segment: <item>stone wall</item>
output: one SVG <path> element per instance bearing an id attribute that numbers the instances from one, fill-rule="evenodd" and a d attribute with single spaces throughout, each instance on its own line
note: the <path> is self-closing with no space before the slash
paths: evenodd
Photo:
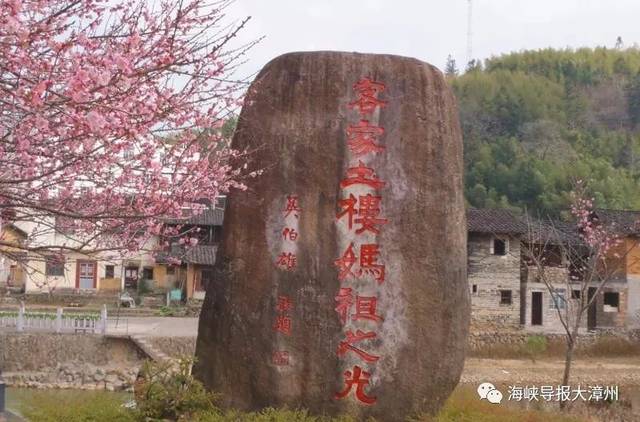
<path id="1" fill-rule="evenodd" d="M 555 333 L 564 331 L 549 290 L 544 283 L 535 281 L 535 270 L 529 269 L 528 283 L 523 284 L 523 299 L 522 303 L 524 320 L 524 327 L 528 330 L 534 332 L 540 332 Z M 627 284 L 623 282 L 609 282 L 595 300 L 596 318 L 596 328 L 612 328 L 617 329 L 634 328 L 633 322 L 627 326 L 628 316 L 628 299 Z M 567 270 L 562 268 L 547 268 L 547 276 L 559 293 L 564 292 L 565 303 L 560 306 L 579 307 L 579 299 L 571 299 L 571 290 L 578 290 L 582 288 L 581 284 L 577 284 L 568 289 L 566 284 Z M 543 297 L 542 306 L 542 325 L 535 326 L 531 324 L 532 318 L 532 292 L 541 292 Z M 617 309 L 604 306 L 604 292 L 616 292 L 619 296 L 619 305 Z M 587 329 L 588 312 L 584 312 L 581 328 Z"/>
<path id="2" fill-rule="evenodd" d="M 468 280 L 471 297 L 472 308 L 471 325 L 471 330 L 486 329 L 515 328 L 519 326 L 520 320 L 520 240 L 509 236 L 498 236 L 507 240 L 507 250 L 505 255 L 493 255 L 493 235 L 485 234 L 469 233 L 468 242 Z M 511 304 L 501 304 L 501 290 L 511 291 Z"/>
<path id="3" fill-rule="evenodd" d="M 524 326 L 528 331 L 533 332 L 560 333 L 565 332 L 558 314 L 558 310 L 549 290 L 544 283 L 529 282 L 523 285 L 523 301 L 522 301 L 524 321 Z M 532 292 L 540 292 L 542 295 L 542 325 L 532 325 Z M 564 291 L 564 302 L 558 299 L 557 300 L 560 306 L 567 306 L 571 307 L 578 306 L 577 300 L 571 300 L 571 291 L 567 292 L 566 284 L 553 284 L 557 291 L 560 295 Z M 580 326 L 585 329 L 587 328 L 587 313 L 585 312 Z"/>
<path id="4" fill-rule="evenodd" d="M 0 369 L 8 385 L 21 387 L 50 388 L 70 388 L 120 390 L 129 388 L 144 360 L 144 355 L 126 338 L 112 338 L 89 335 L 32 333 L 0 333 Z"/>
<path id="5" fill-rule="evenodd" d="M 195 352 L 196 337 L 155 337 L 150 339 L 152 346 L 156 349 L 173 358 L 190 357 L 194 356 Z"/>
<path id="6" fill-rule="evenodd" d="M 486 331 L 470 332 L 468 339 L 468 352 L 472 355 L 476 352 L 499 345 L 513 346 L 524 345 L 530 337 L 539 335 L 545 337 L 548 342 L 565 342 L 565 335 L 558 333 L 534 333 L 521 330 L 513 330 L 511 331 Z M 640 330 L 629 331 L 615 330 L 611 329 L 594 332 L 583 332 L 578 337 L 578 349 L 583 348 L 592 344 L 601 339 L 611 339 L 609 338 L 623 339 L 633 343 L 640 343 Z"/>
<path id="7" fill-rule="evenodd" d="M 597 327 L 601 327 L 624 328 L 627 320 L 627 286 L 625 282 L 608 282 L 601 293 L 597 298 L 596 305 L 596 321 Z M 619 301 L 619 305 L 617 309 L 605 306 L 604 303 L 604 295 L 609 292 L 614 293 L 618 293 Z"/>
<path id="8" fill-rule="evenodd" d="M 7 385 L 13 387 L 47 389 L 72 389 L 119 391 L 125 390 L 131 391 L 140 366 L 128 368 L 112 367 L 97 367 L 91 364 L 67 363 L 40 371 L 24 372 L 9 372 L 3 373 L 3 378 Z"/>

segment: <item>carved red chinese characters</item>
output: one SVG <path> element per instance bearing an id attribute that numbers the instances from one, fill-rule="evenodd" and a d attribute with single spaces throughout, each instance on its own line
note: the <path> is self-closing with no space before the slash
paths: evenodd
<path id="1" fill-rule="evenodd" d="M 342 189 L 353 185 L 362 185 L 377 189 L 382 188 L 385 184 L 385 182 L 379 179 L 372 168 L 366 167 L 361 160 L 356 167 L 350 167 L 347 171 L 347 177 L 341 181 L 340 186 Z"/>
<path id="2" fill-rule="evenodd" d="M 380 100 L 376 95 L 386 89 L 383 83 L 374 81 L 366 77 L 358 81 L 353 87 L 354 90 L 357 94 L 358 99 L 348 104 L 352 108 L 357 108 L 362 116 L 373 113 L 377 107 L 382 107 L 386 106 L 387 101 Z"/>
<path id="3" fill-rule="evenodd" d="M 285 271 L 292 272 L 296 270 L 298 263 L 294 245 L 298 240 L 299 234 L 297 229 L 299 222 L 300 215 L 302 210 L 298 196 L 294 194 L 290 194 L 286 196 L 284 209 L 282 210 L 285 226 L 280 232 L 282 243 L 282 250 L 277 257 L 275 263 L 277 268 Z M 288 337 L 292 335 L 293 320 L 291 316 L 293 307 L 293 303 L 290 297 L 285 295 L 280 295 L 277 299 L 276 309 L 277 313 L 273 325 L 273 329 L 277 335 L 282 335 Z M 289 350 L 274 350 L 271 360 L 271 363 L 276 366 L 289 366 L 291 361 L 291 356 Z"/>
<path id="4" fill-rule="evenodd" d="M 265 407 L 304 406 L 314 417 L 347 415 L 353 419 L 402 422 L 417 414 L 436 414 L 456 384 L 464 361 L 466 275 L 466 247 L 462 174 L 462 145 L 453 95 L 437 69 L 413 59 L 387 55 L 318 52 L 288 54 L 271 62 L 248 93 L 233 143 L 251 156 L 245 172 L 263 170 L 258 178 L 248 179 L 245 192 L 232 187 L 226 205 L 222 246 L 216 251 L 216 270 L 209 285 L 199 327 L 197 374 L 207 387 L 221 394 L 221 406 L 254 412 Z"/>
<path id="5" fill-rule="evenodd" d="M 380 139 L 385 132 L 384 128 L 371 123 L 368 116 L 388 103 L 377 96 L 385 89 L 385 84 L 364 77 L 352 86 L 358 98 L 349 104 L 350 108 L 357 109 L 361 117 L 357 123 L 349 126 L 346 131 L 348 148 L 353 158 L 358 159 L 357 165 L 350 165 L 346 171 L 346 177 L 339 183 L 342 190 L 359 188 L 357 196 L 351 191 L 338 201 L 338 211 L 336 215 L 336 222 L 340 222 L 344 217 L 352 240 L 341 256 L 336 259 L 334 263 L 338 270 L 338 279 L 342 282 L 371 275 L 379 284 L 385 281 L 385 266 L 381 259 L 381 246 L 377 243 L 366 242 L 356 243 L 363 235 L 374 236 L 380 234 L 380 229 L 390 221 L 382 215 L 383 196 L 377 192 L 387 184 L 377 176 L 373 167 L 365 164 L 361 157 L 380 154 L 386 150 Z M 384 320 L 382 316 L 377 314 L 377 296 L 354 295 L 352 287 L 340 288 L 335 298 L 337 303 L 335 309 L 339 315 L 342 325 L 366 322 L 380 323 Z M 338 356 L 343 357 L 350 351 L 366 365 L 374 365 L 381 357 L 359 345 L 362 342 L 378 338 L 376 331 L 357 330 L 346 330 L 344 340 L 340 342 L 337 352 Z M 363 387 L 369 383 L 370 373 L 361 370 L 360 366 L 355 366 L 353 371 L 344 371 L 346 388 L 335 396 L 340 400 L 348 395 L 354 385 L 356 386 L 355 396 L 358 401 L 370 405 L 376 403 L 376 398 L 367 396 Z M 351 308 L 355 303 L 355 313 L 350 314 Z M 362 189 L 370 189 L 368 193 L 360 193 Z"/>
<path id="6" fill-rule="evenodd" d="M 371 363 L 376 362 L 379 358 L 379 356 L 375 356 L 366 352 L 365 351 L 354 346 L 355 343 L 370 339 L 375 339 L 378 335 L 374 332 L 364 332 L 358 329 L 355 334 L 351 331 L 347 331 L 345 340 L 341 341 L 338 347 L 338 351 L 337 352 L 339 356 L 345 355 L 347 352 L 351 351 L 355 353 L 366 362 Z"/>
<path id="7" fill-rule="evenodd" d="M 354 366 L 353 371 L 345 371 L 344 375 L 345 389 L 335 395 L 336 399 L 341 399 L 347 396 L 355 386 L 355 397 L 361 402 L 365 404 L 373 404 L 376 402 L 376 398 L 367 395 L 364 389 L 369 383 L 370 373 L 364 371 L 358 366 Z"/>
<path id="8" fill-rule="evenodd" d="M 384 133 L 384 128 L 371 125 L 368 120 L 362 119 L 357 125 L 348 127 L 347 130 L 349 148 L 351 153 L 358 157 L 371 153 L 379 153 L 384 151 L 384 147 L 377 143 L 377 139 Z"/>

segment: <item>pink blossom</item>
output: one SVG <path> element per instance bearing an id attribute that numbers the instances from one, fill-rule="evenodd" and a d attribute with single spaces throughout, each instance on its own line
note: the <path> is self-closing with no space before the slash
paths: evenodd
<path id="1" fill-rule="evenodd" d="M 106 69 L 97 74 L 97 82 L 101 85 L 108 85 L 111 79 L 111 73 L 107 70 Z"/>
<path id="2" fill-rule="evenodd" d="M 184 0 L 182 16 L 177 16 L 174 3 L 133 0 L 112 5 L 100 0 L 84 0 L 71 4 L 69 0 L 24 1 L 5 0 L 0 9 L 4 47 L 0 49 L 0 62 L 10 71 L 0 73 L 0 81 L 5 86 L 15 86 L 11 93 L 15 100 L 3 106 L 3 120 L 13 131 L 15 154 L 4 160 L 0 176 L 0 185 L 0 205 L 4 208 L 19 208 L 30 212 L 29 222 L 39 223 L 44 202 L 51 215 L 73 215 L 77 231 L 95 240 L 88 248 L 104 247 L 124 254 L 140 249 L 149 236 L 159 233 L 159 219 L 180 217 L 182 208 L 206 199 L 211 200 L 232 188 L 245 188 L 238 180 L 244 170 L 229 165 L 242 164 L 242 154 L 224 147 L 219 134 L 205 133 L 201 142 L 195 142 L 194 124 L 219 127 L 225 117 L 217 112 L 226 104 L 235 104 L 241 85 L 230 83 L 203 84 L 210 74 L 226 80 L 226 71 L 210 53 L 215 45 L 217 57 L 228 57 L 225 33 L 211 40 L 210 48 L 200 48 L 196 35 L 207 28 L 215 35 L 224 10 L 211 9 L 204 0 Z M 174 85 L 175 72 L 190 73 L 194 76 Z M 71 32 L 81 20 L 90 29 L 84 33 Z M 106 25 L 103 19 L 110 14 L 117 26 Z M 136 151 L 129 159 L 123 161 L 123 151 Z M 22 77 L 16 82 L 15 75 L 18 71 Z M 167 28 L 172 28 L 170 40 L 167 34 Z"/>
<path id="3" fill-rule="evenodd" d="M 102 129 L 106 126 L 106 121 L 103 116 L 99 113 L 95 111 L 90 111 L 87 115 L 86 119 L 88 124 L 92 131 L 96 133 L 100 133 Z"/>
<path id="4" fill-rule="evenodd" d="M 49 122 L 41 116 L 37 116 L 35 120 L 35 123 L 36 129 L 37 127 L 40 132 L 44 132 L 48 130 L 49 126 Z"/>
<path id="5" fill-rule="evenodd" d="M 119 69 L 125 73 L 129 73 L 131 70 L 131 66 L 128 60 L 123 57 L 124 56 L 118 55 L 114 57 L 114 62 Z"/>

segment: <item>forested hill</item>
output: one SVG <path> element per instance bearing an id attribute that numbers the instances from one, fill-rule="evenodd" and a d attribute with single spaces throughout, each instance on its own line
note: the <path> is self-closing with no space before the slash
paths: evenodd
<path id="1" fill-rule="evenodd" d="M 544 211 L 567 207 L 572 180 L 582 179 L 588 182 L 598 206 L 619 209 L 640 209 L 640 48 L 621 50 L 598 48 L 574 50 L 544 50 L 515 53 L 486 60 L 482 65 L 470 66 L 462 76 L 453 75 L 453 63 L 448 64 L 448 77 L 458 98 L 465 145 L 466 197 L 469 204 L 478 207 L 508 207 Z"/>

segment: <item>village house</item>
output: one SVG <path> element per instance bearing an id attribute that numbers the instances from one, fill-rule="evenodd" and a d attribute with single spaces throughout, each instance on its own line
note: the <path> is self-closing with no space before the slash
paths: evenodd
<path id="1" fill-rule="evenodd" d="M 131 291 L 162 292 L 179 290 L 183 292 L 182 298 L 191 299 L 203 299 L 206 283 L 212 278 L 212 268 L 221 234 L 224 210 L 220 207 L 225 204 L 220 200 L 217 208 L 209 208 L 192 217 L 178 220 L 169 220 L 164 223 L 168 226 L 179 226 L 181 233 L 198 239 L 196 246 L 186 247 L 180 242 L 180 237 L 162 238 L 152 235 L 139 251 L 123 259 L 100 254 L 90 256 L 81 254 L 68 250 L 60 256 L 43 256 L 34 253 L 26 256 L 21 268 L 25 268 L 25 289 L 27 293 L 56 292 L 77 293 L 81 291 L 92 292 L 114 293 L 127 290 Z M 66 232 L 62 226 L 52 221 L 52 230 L 44 230 L 31 242 L 35 245 L 64 245 L 72 247 L 79 242 L 72 233 Z"/>
<path id="2" fill-rule="evenodd" d="M 81 290 L 92 291 L 113 286 L 114 291 L 119 283 L 120 259 L 102 254 L 87 255 L 74 251 L 82 242 L 73 233 L 67 229 L 62 218 L 50 217 L 39 223 L 20 223 L 26 233 L 35 233 L 29 244 L 31 248 L 54 245 L 68 247 L 63 254 L 45 254 L 30 252 L 26 255 L 22 267 L 25 274 L 25 291 L 29 293 L 52 292 L 75 292 Z"/>
<path id="3" fill-rule="evenodd" d="M 564 312 L 566 307 L 577 306 L 580 298 L 580 284 L 582 278 L 578 271 L 571 271 L 572 265 L 566 252 L 570 249 L 577 249 L 582 243 L 573 226 L 558 220 L 532 221 L 527 223 L 527 235 L 522 239 L 521 248 L 522 252 L 521 265 L 521 326 L 528 331 L 536 332 L 559 333 L 564 331 L 558 310 Z M 544 280 L 550 283 L 553 288 L 553 294 L 542 279 L 535 264 L 529 259 L 528 254 L 535 254 L 544 264 Z M 573 280 L 575 287 L 567 290 L 568 282 Z M 582 328 L 587 328 L 584 320 Z"/>
<path id="4" fill-rule="evenodd" d="M 172 283 L 184 291 L 187 299 L 204 299 L 206 285 L 213 278 L 213 266 L 215 262 L 218 245 L 221 239 L 224 216 L 224 202 L 220 201 L 215 208 L 210 208 L 193 217 L 183 220 L 170 220 L 165 223 L 169 226 L 180 226 L 180 232 L 197 239 L 197 245 L 187 247 L 177 238 L 164 239 L 170 244 L 166 247 L 166 253 L 158 257 L 158 269 L 165 272 L 165 283 Z M 172 265 L 172 258 L 182 261 L 180 265 Z M 174 276 L 169 280 L 168 270 Z"/>
<path id="5" fill-rule="evenodd" d="M 468 276 L 472 308 L 471 323 L 472 329 L 488 329 L 519 328 L 521 322 L 520 309 L 520 298 L 521 282 L 520 278 L 521 258 L 520 244 L 527 228 L 525 224 L 508 210 L 494 209 L 469 209 L 467 213 L 468 235 Z"/>
<path id="6" fill-rule="evenodd" d="M 637 282 L 640 273 L 638 239 L 640 232 L 637 222 L 640 218 L 640 212 L 597 209 L 592 212 L 591 218 L 594 223 L 605 226 L 609 231 L 619 237 L 620 245 L 607 254 L 605 264 L 609 275 L 603 289 L 598 294 L 581 322 L 582 327 L 587 330 L 604 329 L 613 329 L 620 330 L 637 328 L 639 324 L 638 317 L 640 313 L 640 289 Z M 547 247 L 544 253 L 546 279 L 553 284 L 556 293 L 552 298 L 545 284 L 540 282 L 535 268 L 523 262 L 523 291 L 526 291 L 526 300 L 523 304 L 525 318 L 522 325 L 527 329 L 533 331 L 559 332 L 563 330 L 555 308 L 575 307 L 579 303 L 582 292 L 583 276 L 579 268 L 580 258 L 567 257 L 567 250 L 579 256 L 582 241 L 572 224 L 556 220 L 546 224 L 554 228 L 554 239 L 546 241 Z M 598 281 L 586 286 L 587 300 L 597 293 Z"/>
<path id="7" fill-rule="evenodd" d="M 468 227 L 468 276 L 472 307 L 472 329 L 522 329 L 533 332 L 557 333 L 564 331 L 556 310 L 577 305 L 580 299 L 581 275 L 573 258 L 567 256 L 567 250 L 579 251 L 580 238 L 571 224 L 557 220 L 527 222 L 507 210 L 491 209 L 469 209 L 467 213 Z M 608 267 L 618 269 L 598 295 L 582 321 L 583 329 L 627 329 L 640 327 L 640 250 L 638 246 L 640 230 L 637 222 L 640 218 L 640 212 L 628 211 L 596 210 L 591 217 L 601 224 L 605 224 L 621 238 L 622 244 L 618 249 L 610 253 L 607 262 Z M 537 248 L 545 261 L 545 279 L 551 283 L 555 291 L 553 296 L 540 278 L 534 265 L 528 261 L 526 252 Z M 589 297 L 596 293 L 597 284 L 587 287 Z"/>
<path id="8" fill-rule="evenodd" d="M 126 290 L 138 290 L 141 286 L 143 290 L 156 291 L 182 291 L 181 297 L 188 299 L 204 299 L 205 287 L 212 277 L 218 244 L 221 238 L 224 215 L 224 198 L 220 198 L 215 208 L 208 208 L 196 215 L 182 219 L 165 220 L 165 225 L 169 227 L 175 227 L 181 235 L 162 238 L 155 236 L 143 248 L 143 252 L 123 260 L 123 269 L 122 288 Z M 181 240 L 187 237 L 196 238 L 198 243 L 194 246 L 186 246 Z"/>
<path id="9" fill-rule="evenodd" d="M 27 233 L 11 223 L 6 223 L 2 225 L 0 232 L 0 287 L 5 287 L 11 289 L 24 290 L 25 286 L 25 275 L 21 264 L 25 260 L 26 254 L 19 246 L 23 245 L 27 237 Z"/>
<path id="10" fill-rule="evenodd" d="M 640 211 L 631 211 L 598 209 L 593 212 L 593 217 L 606 226 L 611 227 L 621 240 L 620 246 L 609 255 L 608 266 L 619 269 L 612 281 L 606 285 L 604 293 L 597 298 L 598 302 L 597 312 L 593 318 L 597 327 L 603 322 L 620 327 L 633 328 L 640 328 Z M 620 258 L 612 255 L 618 254 Z"/>

